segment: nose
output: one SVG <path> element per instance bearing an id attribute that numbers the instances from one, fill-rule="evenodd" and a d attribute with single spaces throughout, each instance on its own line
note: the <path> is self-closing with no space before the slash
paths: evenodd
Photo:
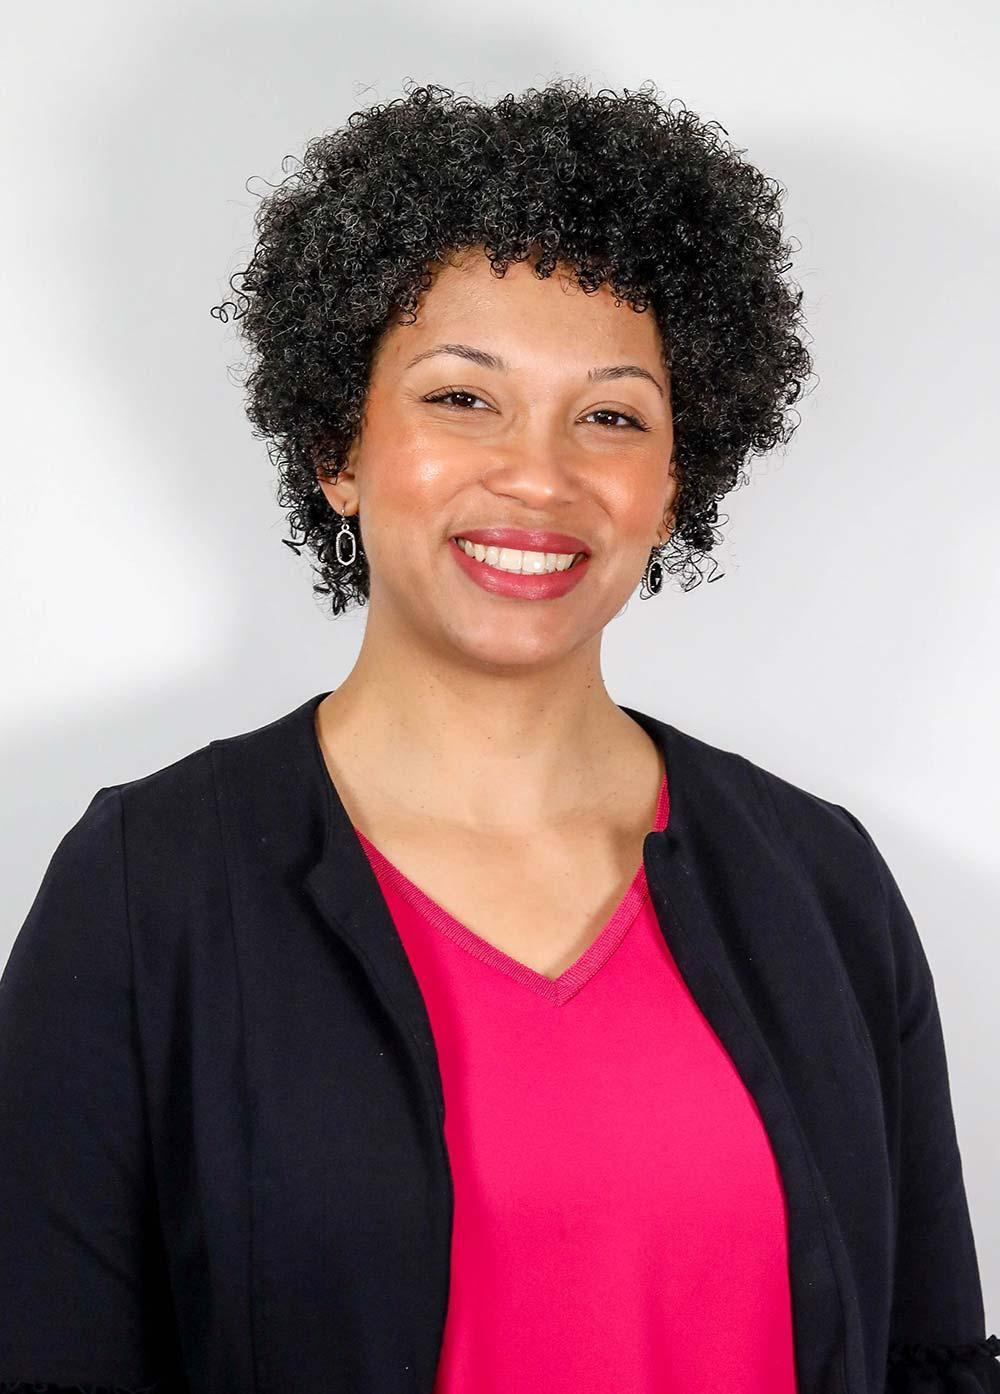
<path id="1" fill-rule="evenodd" d="M 555 434 L 539 431 L 525 431 L 516 438 L 510 438 L 490 451 L 490 461 L 483 473 L 483 484 L 498 496 L 518 499 L 528 509 L 545 510 L 580 498 L 581 477 L 575 452 L 570 444 L 557 438 Z"/>

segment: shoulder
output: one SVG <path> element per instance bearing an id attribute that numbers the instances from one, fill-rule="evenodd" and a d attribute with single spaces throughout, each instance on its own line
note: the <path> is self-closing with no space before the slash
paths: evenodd
<path id="1" fill-rule="evenodd" d="M 204 834 L 212 788 L 206 762 L 206 747 L 138 778 L 98 788 L 59 837 L 42 872 L 26 916 L 14 940 L 5 967 L 6 1002 L 11 1000 L 11 984 L 22 979 L 37 984 L 97 980 L 127 982 L 131 949 L 131 886 L 139 874 L 150 884 L 168 884 L 167 849 L 186 839 L 193 847 Z"/>
<path id="2" fill-rule="evenodd" d="M 666 756 L 669 779 L 679 785 L 687 783 L 692 800 L 727 810 L 731 816 L 758 817 L 761 811 L 805 850 L 810 846 L 821 849 L 863 849 L 865 840 L 856 817 L 832 797 L 806 786 L 739 751 L 716 743 L 660 719 L 637 712 L 653 736 L 658 738 Z"/>
<path id="3" fill-rule="evenodd" d="M 266 810 L 276 783 L 276 768 L 292 765 L 290 713 L 253 728 L 214 738 L 155 769 L 97 790 L 56 843 L 37 893 L 34 919 L 50 925 L 71 927 L 84 914 L 96 925 L 104 915 L 110 923 L 126 923 L 133 908 L 182 905 L 197 881 L 218 880 L 223 868 L 223 806 L 231 828 L 252 815 L 254 805 Z M 61 913 L 75 903 L 77 914 Z"/>
<path id="4" fill-rule="evenodd" d="M 81 833 L 94 832 L 111 807 L 118 805 L 125 838 L 154 833 L 158 840 L 191 840 L 203 835 L 218 818 L 220 798 L 227 781 L 239 773 L 244 782 L 246 797 L 252 796 L 254 783 L 263 789 L 274 780 L 276 769 L 295 759 L 294 736 L 304 725 L 294 720 L 305 710 L 304 706 L 252 727 L 214 737 L 162 766 L 98 791 L 85 813 Z"/>
<path id="5" fill-rule="evenodd" d="M 834 940 L 866 1017 L 874 1023 L 898 991 L 916 997 L 928 971 L 920 939 L 896 881 L 875 841 L 857 815 L 830 795 L 810 787 L 742 753 L 717 745 L 674 726 L 665 730 L 667 758 L 672 757 L 676 778 L 687 785 L 678 798 L 684 809 L 680 834 L 705 860 L 713 879 L 723 874 L 719 868 L 731 867 L 733 877 L 767 881 L 768 894 L 794 904 L 804 934 L 811 927 Z"/>
<path id="6" fill-rule="evenodd" d="M 665 754 L 672 801 L 683 807 L 685 821 L 706 841 L 721 843 L 750 839 L 787 865 L 804 886 L 842 904 L 850 894 L 866 917 L 881 918 L 884 907 L 886 865 L 860 817 L 825 791 L 810 787 L 748 755 L 656 718 L 644 716 L 648 730 L 661 741 Z"/>

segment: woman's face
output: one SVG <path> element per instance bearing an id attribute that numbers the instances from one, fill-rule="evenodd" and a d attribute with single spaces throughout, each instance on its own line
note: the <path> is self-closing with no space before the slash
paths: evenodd
<path id="1" fill-rule="evenodd" d="M 670 386 L 654 316 L 616 302 L 608 286 L 586 295 L 561 267 L 547 280 L 538 280 L 527 263 L 511 264 L 504 278 L 495 277 L 481 247 L 439 264 L 413 324 L 395 323 L 384 335 L 374 359 L 364 419 L 337 482 L 322 485 L 334 508 L 357 514 L 370 569 L 370 628 L 390 620 L 395 633 L 473 661 L 506 668 L 554 662 L 598 637 L 638 585 L 652 546 L 669 538 L 677 483 L 670 471 L 673 443 Z M 454 539 L 491 528 L 564 534 L 564 538 L 516 537 L 480 542 L 507 549 L 481 560 L 464 555 Z M 586 549 L 588 556 L 569 570 L 561 554 L 554 575 L 513 576 L 507 569 L 523 550 L 562 554 Z"/>

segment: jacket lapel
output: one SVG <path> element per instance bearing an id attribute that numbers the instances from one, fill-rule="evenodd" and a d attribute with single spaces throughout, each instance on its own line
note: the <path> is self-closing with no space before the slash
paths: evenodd
<path id="1" fill-rule="evenodd" d="M 443 1124 L 443 1090 L 430 1023 L 424 999 L 376 877 L 323 761 L 313 727 L 314 710 L 324 694 L 314 699 L 306 711 L 322 777 L 328 822 L 324 848 L 319 860 L 305 873 L 304 884 L 328 927 L 345 942 L 365 966 L 382 1004 L 400 1024 L 411 1059 L 438 1122 Z"/>

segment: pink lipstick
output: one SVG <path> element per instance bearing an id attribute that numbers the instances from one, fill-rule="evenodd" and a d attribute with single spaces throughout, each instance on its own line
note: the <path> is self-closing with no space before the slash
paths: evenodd
<path id="1" fill-rule="evenodd" d="M 544 599 L 557 598 L 569 592 L 581 581 L 589 565 L 589 552 L 576 558 L 569 568 L 545 573 L 522 574 L 503 570 L 469 555 L 458 544 L 457 537 L 486 546 L 507 547 L 519 550 L 560 552 L 585 551 L 585 544 L 570 535 L 547 532 L 529 532 L 503 528 L 477 529 L 451 537 L 448 544 L 461 568 L 470 579 L 486 590 L 500 596 L 525 599 Z M 533 538 L 533 544 L 529 546 L 523 538 Z M 543 545 L 534 539 L 545 539 Z"/>

